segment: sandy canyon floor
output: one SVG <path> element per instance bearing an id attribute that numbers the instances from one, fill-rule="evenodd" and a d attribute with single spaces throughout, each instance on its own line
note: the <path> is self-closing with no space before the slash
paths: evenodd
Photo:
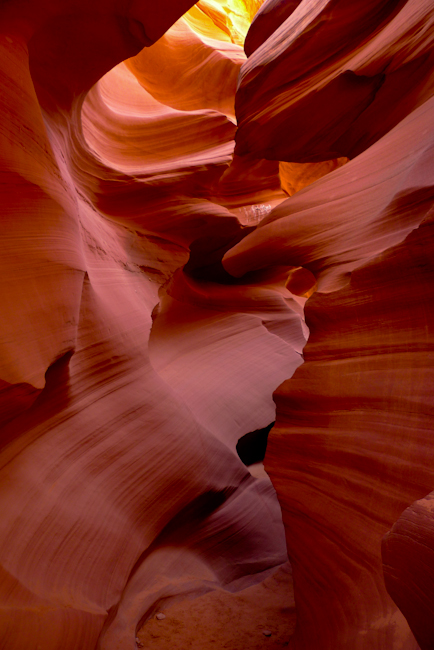
<path id="1" fill-rule="evenodd" d="M 164 610 L 165 620 L 159 620 L 154 616 L 146 622 L 137 636 L 143 647 L 155 650 L 277 650 L 287 647 L 295 626 L 295 614 L 292 577 L 289 565 L 284 565 L 263 582 L 235 594 L 229 593 L 221 590 L 208 593 L 196 599 L 179 602 Z M 271 632 L 271 636 L 265 636 L 263 632 Z"/>

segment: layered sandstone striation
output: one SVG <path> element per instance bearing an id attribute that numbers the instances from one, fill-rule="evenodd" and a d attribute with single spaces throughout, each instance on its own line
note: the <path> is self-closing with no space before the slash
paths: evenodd
<path id="1" fill-rule="evenodd" d="M 422 499 L 418 500 L 405 510 L 393 526 L 391 530 L 383 539 L 382 551 L 384 575 L 387 588 L 395 601 L 405 615 L 414 634 L 421 648 L 431 648 L 434 642 L 433 609 L 434 598 L 432 574 L 434 545 L 433 540 L 433 494 L 431 493 Z"/>
<path id="2" fill-rule="evenodd" d="M 287 549 L 293 568 L 297 625 L 290 647 L 298 650 L 428 650 L 432 644 L 432 524 L 432 428 L 433 246 L 434 88 L 432 80 L 432 3 L 426 0 L 345 3 L 341 0 L 276 1 L 210 0 L 156 3 L 72 0 L 68 2 L 10 0 L 0 4 L 0 208 L 2 228 L 0 354 L 0 646 L 9 649 L 133 650 L 138 627 L 157 611 L 186 596 L 244 591 L 285 562 Z M 249 432 L 264 428 L 276 418 L 265 461 L 283 511 L 268 477 L 245 467 L 236 453 L 237 440 Z M 247 25 L 257 13 L 243 48 Z"/>
<path id="3" fill-rule="evenodd" d="M 411 0 L 396 2 L 385 0 L 349 4 L 342 0 L 303 1 L 281 24 L 280 3 L 270 5 L 269 22 L 275 17 L 275 31 L 249 58 L 242 71 L 236 101 L 238 123 L 237 154 L 254 152 L 258 156 L 291 162 L 316 162 L 345 156 L 353 158 L 371 145 L 432 95 L 432 8 L 430 0 Z"/>
<path id="4" fill-rule="evenodd" d="M 54 4 L 47 1 L 31 8 L 15 1 L 1 6 L 2 126 L 1 138 L 2 240 L 1 426 L 0 645 L 11 650 L 74 648 L 135 648 L 136 628 L 156 610 L 182 595 L 198 595 L 214 589 L 238 591 L 258 582 L 287 560 L 280 509 L 268 476 L 253 477 L 234 450 L 239 437 L 274 420 L 273 389 L 299 364 L 306 337 L 301 301 L 285 288 L 285 273 L 278 283 L 260 275 L 251 284 L 233 282 L 220 265 L 223 252 L 245 234 L 238 219 L 224 204 L 255 201 L 257 189 L 242 182 L 243 166 L 218 188 L 233 156 L 235 126 L 219 103 L 218 87 L 208 103 L 212 88 L 189 109 L 178 108 L 147 91 L 135 63 L 112 66 L 139 52 L 146 41 L 156 40 L 191 3 L 167 3 L 158 10 L 133 2 L 123 16 L 114 2 Z M 266 192 L 281 199 L 277 165 L 264 164 L 271 171 L 263 183 Z M 275 333 L 287 320 L 293 335 Z M 231 44 L 228 49 L 244 60 L 241 46 Z M 233 112 L 234 82 L 229 86 Z M 226 193 L 220 205 L 212 199 Z"/>
<path id="5" fill-rule="evenodd" d="M 304 365 L 276 391 L 277 421 L 270 435 L 265 465 L 275 485 L 282 508 L 294 578 L 297 624 L 292 648 L 362 649 L 429 648 L 432 643 L 432 595 L 428 585 L 432 545 L 429 501 L 422 498 L 432 490 L 433 334 L 432 286 L 433 188 L 431 170 L 434 165 L 432 75 L 432 37 L 428 35 L 433 16 L 431 3 L 364 3 L 356 7 L 337 2 L 305 3 L 280 24 L 278 3 L 270 3 L 269 17 L 276 15 L 276 31 L 256 49 L 242 69 L 236 104 L 239 121 L 236 152 L 293 162 L 307 161 L 307 173 L 315 162 L 346 155 L 352 160 L 280 204 L 256 229 L 225 254 L 224 267 L 236 277 L 277 265 L 298 265 L 312 272 L 318 283 L 318 292 L 309 299 L 305 312 L 311 336 L 304 350 Z M 384 542 L 384 576 L 381 552 L 382 537 L 394 526 Z M 417 553 L 418 544 L 424 544 L 423 554 Z"/>

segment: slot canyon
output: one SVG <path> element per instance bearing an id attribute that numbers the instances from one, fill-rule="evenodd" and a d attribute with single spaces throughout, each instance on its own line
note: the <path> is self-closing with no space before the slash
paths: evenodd
<path id="1" fill-rule="evenodd" d="M 0 650 L 279 650 L 434 650 L 434 3 L 430 0 L 199 0 L 0 0 Z"/>

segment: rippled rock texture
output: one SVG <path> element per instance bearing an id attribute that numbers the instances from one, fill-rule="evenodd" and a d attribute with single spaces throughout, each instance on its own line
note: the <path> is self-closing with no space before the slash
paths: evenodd
<path id="1" fill-rule="evenodd" d="M 313 273 L 319 288 L 305 306 L 310 338 L 304 350 L 304 365 L 276 391 L 277 420 L 269 438 L 266 465 L 281 501 L 294 577 L 298 621 L 291 647 L 298 649 L 403 649 L 432 647 L 432 592 L 429 581 L 432 559 L 432 509 L 423 497 L 432 491 L 433 375 L 433 179 L 430 170 L 434 165 L 432 75 L 431 3 L 377 3 L 304 2 L 280 25 L 280 3 L 268 3 L 262 8 L 269 24 L 274 11 L 277 30 L 254 51 L 242 69 L 236 104 L 239 121 L 236 151 L 306 165 L 306 173 L 321 161 L 346 155 L 350 161 L 277 206 L 258 228 L 225 254 L 224 267 L 237 277 L 274 264 L 300 266 Z M 381 553 L 382 538 L 392 526 L 383 546 L 384 572 Z"/>
<path id="2" fill-rule="evenodd" d="M 434 101 L 432 58 L 434 10 L 428 0 L 352 2 L 325 0 L 294 2 L 224 0 L 149 2 L 10 0 L 0 4 L 0 190 L 1 196 L 0 449 L 0 646 L 9 650 L 134 649 L 137 628 L 159 608 L 175 599 L 216 589 L 239 591 L 264 578 L 291 556 L 298 624 L 291 643 L 296 650 L 424 650 L 432 647 L 431 526 L 433 378 L 432 370 Z M 256 478 L 236 455 L 237 440 L 275 420 L 265 461 L 282 508 L 287 544 L 274 489 L 266 477 Z M 244 34 L 258 9 L 244 47 Z M 422 538 L 426 558 L 416 551 Z"/>
<path id="3" fill-rule="evenodd" d="M 1 193 L 2 243 L 1 396 L 0 647 L 9 649 L 134 649 L 137 627 L 156 610 L 181 595 L 199 595 L 216 588 L 238 591 L 260 581 L 287 559 L 280 508 L 269 478 L 254 478 L 235 452 L 240 436 L 269 424 L 276 414 L 271 392 L 300 362 L 306 336 L 301 299 L 285 289 L 286 271 L 278 281 L 260 273 L 246 283 L 229 277 L 221 265 L 222 254 L 246 232 L 229 208 L 282 196 L 277 163 L 241 164 L 225 178 L 234 149 L 234 93 L 239 69 L 246 56 L 238 43 L 216 41 L 193 31 L 184 19 L 152 48 L 132 59 L 149 39 L 157 40 L 192 3 L 122 3 L 37 3 L 1 3 Z M 167 95 L 181 68 L 172 69 L 173 51 L 185 54 L 183 81 Z M 199 65 L 203 77 L 189 76 L 192 65 Z M 164 71 L 154 65 L 161 56 L 168 63 Z"/>

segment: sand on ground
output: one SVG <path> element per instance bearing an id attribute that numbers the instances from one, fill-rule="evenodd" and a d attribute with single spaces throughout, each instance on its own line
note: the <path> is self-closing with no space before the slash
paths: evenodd
<path id="1" fill-rule="evenodd" d="M 295 612 L 292 577 L 289 564 L 285 564 L 263 582 L 236 593 L 231 593 L 220 590 L 211 592 L 192 600 L 187 599 L 176 603 L 164 610 L 165 620 L 159 620 L 154 616 L 145 622 L 138 634 L 141 647 L 151 650 L 280 650 L 287 647 L 295 626 Z M 270 631 L 272 636 L 264 636 L 263 631 Z"/>

